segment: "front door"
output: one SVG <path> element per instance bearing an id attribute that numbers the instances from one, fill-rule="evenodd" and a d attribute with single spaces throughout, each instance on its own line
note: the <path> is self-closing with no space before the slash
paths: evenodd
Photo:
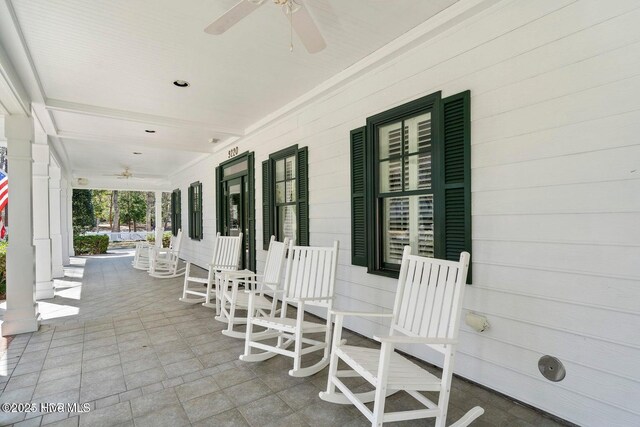
<path id="1" fill-rule="evenodd" d="M 217 171 L 219 196 L 218 201 L 218 229 L 222 235 L 236 236 L 243 232 L 243 250 L 241 256 L 241 268 L 247 268 L 255 271 L 254 226 L 253 215 L 254 209 L 253 202 L 254 198 L 253 189 L 253 153 L 246 153 L 220 165 Z"/>

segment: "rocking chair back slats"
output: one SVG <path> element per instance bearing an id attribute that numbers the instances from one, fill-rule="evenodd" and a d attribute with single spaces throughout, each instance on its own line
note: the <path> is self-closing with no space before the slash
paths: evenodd
<path id="1" fill-rule="evenodd" d="M 264 270 L 263 282 L 269 284 L 278 284 L 280 280 L 283 263 L 283 254 L 288 241 L 286 237 L 284 242 L 279 242 L 275 240 L 275 236 L 272 236 L 270 243 Z"/>
<path id="2" fill-rule="evenodd" d="M 184 273 L 184 268 L 178 268 L 180 262 L 179 255 L 182 238 L 182 230 L 178 230 L 178 233 L 175 237 L 169 248 L 159 248 L 151 245 L 148 250 L 149 254 L 148 259 L 149 266 L 148 271 L 152 277 L 161 278 L 165 278 L 176 277 Z"/>
<path id="3" fill-rule="evenodd" d="M 333 288 L 335 273 L 335 268 L 337 261 L 337 243 L 332 247 L 326 248 L 290 246 L 290 255 L 291 259 L 287 266 L 287 270 L 285 278 L 285 283 L 287 287 L 286 299 L 311 298 L 330 298 L 333 294 Z M 330 299 L 325 300 L 311 301 L 306 304 L 327 307 L 330 307 Z"/>
<path id="4" fill-rule="evenodd" d="M 451 314 L 458 312 L 460 301 L 459 294 L 464 283 L 458 279 L 461 273 L 460 264 L 442 260 L 430 259 L 409 255 L 410 249 L 405 248 L 406 255 L 403 260 L 398 291 L 396 296 L 395 315 L 392 325 L 392 332 L 399 332 L 405 335 L 412 336 L 446 338 L 457 338 L 457 317 Z M 442 351 L 443 347 L 438 345 L 433 345 L 435 349 Z"/>
<path id="5" fill-rule="evenodd" d="M 235 270 L 238 268 L 241 256 L 242 234 L 238 236 L 220 236 L 220 233 L 217 233 L 214 245 L 214 250 L 211 264 L 215 270 Z"/>

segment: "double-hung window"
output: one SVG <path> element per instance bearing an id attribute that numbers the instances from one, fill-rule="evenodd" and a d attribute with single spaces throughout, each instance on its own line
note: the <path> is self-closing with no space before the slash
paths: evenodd
<path id="1" fill-rule="evenodd" d="M 413 254 L 424 256 L 457 260 L 462 250 L 470 251 L 470 192 L 469 91 L 443 99 L 438 92 L 368 118 L 367 126 L 351 131 L 352 241 L 352 264 L 366 266 L 371 273 L 397 276 L 404 246 L 411 246 Z"/>
<path id="2" fill-rule="evenodd" d="M 308 245 L 309 238 L 307 156 L 307 147 L 299 149 L 296 145 L 270 155 L 269 159 L 263 162 L 263 245 L 267 250 L 271 234 L 275 235 L 278 241 L 283 241 L 285 237 L 291 239 L 295 239 L 296 245 Z"/>
<path id="3" fill-rule="evenodd" d="M 181 191 L 178 189 L 174 189 L 171 195 L 171 224 L 172 233 L 175 237 L 181 228 Z"/>
<path id="4" fill-rule="evenodd" d="M 190 185 L 188 194 L 189 198 L 189 238 L 196 240 L 201 240 L 203 236 L 202 229 L 202 184 L 199 182 L 195 182 Z"/>

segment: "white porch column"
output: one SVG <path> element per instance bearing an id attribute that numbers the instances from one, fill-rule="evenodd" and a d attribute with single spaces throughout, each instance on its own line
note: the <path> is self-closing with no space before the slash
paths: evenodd
<path id="1" fill-rule="evenodd" d="M 69 232 L 67 217 L 67 207 L 68 183 L 65 178 L 61 178 L 60 185 L 61 189 L 59 203 L 60 203 L 61 235 L 62 257 L 62 262 L 64 266 L 70 264 L 70 256 L 69 245 Z"/>
<path id="2" fill-rule="evenodd" d="M 49 172 L 50 170 L 49 191 L 49 221 L 51 241 L 51 255 L 52 277 L 57 278 L 64 277 L 63 260 L 63 255 L 61 221 L 61 169 L 51 161 Z"/>
<path id="3" fill-rule="evenodd" d="M 36 254 L 36 300 L 54 298 L 52 275 L 52 262 L 51 243 L 49 223 L 49 167 L 50 153 L 46 134 L 37 134 L 32 148 L 34 161 L 33 166 L 33 235 Z"/>
<path id="4" fill-rule="evenodd" d="M 162 240 L 163 232 L 162 223 L 163 225 L 162 216 L 162 192 L 156 190 L 155 195 L 155 247 L 162 247 Z"/>
<path id="5" fill-rule="evenodd" d="M 72 204 L 73 190 L 72 186 L 68 182 L 67 188 L 66 211 L 66 216 L 68 235 L 68 256 L 75 256 L 74 243 L 73 221 L 72 214 Z"/>
<path id="6" fill-rule="evenodd" d="M 2 327 L 2 336 L 37 331 L 39 324 L 38 318 L 39 314 L 35 296 L 35 249 L 33 245 L 32 172 L 32 155 L 33 123 L 31 118 L 24 116 L 4 116 L 4 130 L 7 141 L 8 150 L 9 168 L 11 172 L 11 182 L 9 188 L 9 214 L 11 222 L 10 241 L 7 252 L 7 282 L 6 286 L 7 306 Z"/>

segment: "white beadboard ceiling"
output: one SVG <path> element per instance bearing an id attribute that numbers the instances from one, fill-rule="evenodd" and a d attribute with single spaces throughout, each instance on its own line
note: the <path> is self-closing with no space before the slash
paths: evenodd
<path id="1" fill-rule="evenodd" d="M 239 0 L 194 0 L 179 2 L 172 0 L 13 0 L 8 4 L 15 14 L 14 22 L 23 37 L 24 49 L 31 57 L 33 69 L 40 84 L 43 98 L 55 128 L 51 133 L 60 141 L 74 177 L 121 172 L 124 165 L 151 175 L 165 176 L 213 149 L 208 138 L 224 139 L 242 135 L 247 128 L 452 5 L 458 0 L 310 0 L 305 2 L 327 42 L 326 50 L 313 55 L 308 53 L 294 34 L 294 52 L 289 52 L 289 25 L 280 8 L 269 1 L 220 37 L 206 34 L 204 28 Z M 174 79 L 188 80 L 192 86 L 183 90 L 172 85 Z M 132 160 L 132 151 L 141 151 L 144 155 Z M 157 130 L 153 135 L 145 134 L 144 129 Z"/>

